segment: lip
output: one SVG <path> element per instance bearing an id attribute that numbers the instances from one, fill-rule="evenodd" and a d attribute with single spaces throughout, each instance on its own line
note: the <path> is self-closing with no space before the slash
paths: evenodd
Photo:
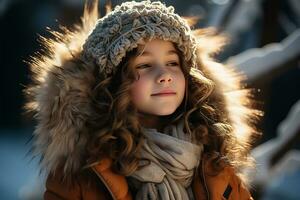
<path id="1" fill-rule="evenodd" d="M 151 94 L 151 96 L 165 96 L 176 95 L 176 92 L 172 90 L 168 89 L 167 90 L 163 90 L 157 93 Z"/>

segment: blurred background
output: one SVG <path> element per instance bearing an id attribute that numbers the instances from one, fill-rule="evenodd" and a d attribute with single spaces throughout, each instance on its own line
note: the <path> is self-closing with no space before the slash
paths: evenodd
<path id="1" fill-rule="evenodd" d="M 164 2 L 168 5 L 173 5 L 179 14 L 185 16 L 199 16 L 200 20 L 194 27 L 216 27 L 220 32 L 224 32 L 231 37 L 231 41 L 217 57 L 220 62 L 232 65 L 247 75 L 248 79 L 246 84 L 250 87 L 256 88 L 255 92 L 260 108 L 266 113 L 258 125 L 263 134 L 262 138 L 258 141 L 252 153 L 257 160 L 258 166 L 256 172 L 249 172 L 253 178 L 251 182 L 253 196 L 257 199 L 268 200 L 287 199 L 300 200 L 300 178 L 300 76 L 300 0 L 190 0 L 182 1 L 169 0 Z M 6 200 L 29 200 L 42 199 L 44 175 L 39 173 L 36 159 L 32 159 L 28 152 L 31 145 L 30 138 L 36 123 L 23 113 L 24 98 L 22 91 L 30 81 L 29 70 L 26 60 L 41 47 L 37 40 L 39 35 L 49 37 L 46 27 L 57 30 L 60 24 L 70 27 L 75 23 L 79 23 L 83 10 L 84 0 L 0 0 L 0 85 L 1 89 L 0 104 L 0 199 Z M 104 5 L 106 1 L 100 1 L 99 12 L 105 13 Z M 114 6 L 124 1 L 111 1 Z"/>

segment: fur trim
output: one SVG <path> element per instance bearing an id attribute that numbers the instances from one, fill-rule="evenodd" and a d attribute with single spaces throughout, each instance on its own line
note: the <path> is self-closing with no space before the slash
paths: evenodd
<path id="1" fill-rule="evenodd" d="M 29 102 L 25 105 L 25 109 L 35 113 L 37 124 L 34 134 L 34 144 L 33 149 L 34 155 L 40 156 L 41 168 L 49 172 L 54 171 L 61 163 L 65 163 L 64 168 L 65 172 L 75 172 L 82 167 L 83 162 L 83 154 L 88 138 L 85 125 L 86 121 L 93 112 L 91 108 L 90 98 L 95 81 L 94 66 L 83 63 L 80 59 L 80 54 L 82 50 L 82 46 L 91 30 L 95 26 L 98 15 L 98 10 L 97 1 L 92 5 L 86 5 L 82 19 L 82 26 L 77 25 L 73 31 L 67 29 L 62 27 L 61 33 L 52 31 L 54 39 L 41 38 L 47 53 L 43 54 L 37 54 L 30 60 L 33 82 L 25 91 Z"/>

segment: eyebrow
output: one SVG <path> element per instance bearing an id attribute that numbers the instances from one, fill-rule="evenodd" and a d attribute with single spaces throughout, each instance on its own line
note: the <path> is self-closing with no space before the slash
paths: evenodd
<path id="1" fill-rule="evenodd" d="M 141 51 L 143 52 L 139 52 L 137 53 L 137 57 L 140 56 L 150 56 L 153 54 L 151 52 L 147 51 Z M 165 54 L 167 55 L 171 55 L 175 54 L 178 55 L 178 51 L 176 50 L 170 50 Z"/>

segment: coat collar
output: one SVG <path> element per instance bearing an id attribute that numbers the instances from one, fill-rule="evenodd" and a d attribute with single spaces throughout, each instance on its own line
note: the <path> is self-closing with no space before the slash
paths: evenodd
<path id="1" fill-rule="evenodd" d="M 111 167 L 113 161 L 109 158 L 105 158 L 103 159 L 92 166 L 91 166 L 93 171 L 94 171 L 104 184 L 110 193 L 113 199 L 114 200 L 132 200 L 132 196 L 129 190 L 128 184 L 125 177 L 114 172 L 113 171 Z"/>
<path id="2" fill-rule="evenodd" d="M 232 168 L 227 167 L 217 175 L 214 176 L 210 175 L 212 171 L 211 163 L 210 159 L 204 156 L 202 159 L 201 163 L 193 181 L 192 186 L 193 190 L 196 200 L 205 200 L 209 199 L 213 200 L 218 199 L 222 199 L 227 188 L 229 184 L 232 173 L 234 173 Z M 103 158 L 102 160 L 96 163 L 91 166 L 92 170 L 96 173 L 98 177 L 104 184 L 110 193 L 114 200 L 133 200 L 132 195 L 129 190 L 129 186 L 125 177 L 114 172 L 111 167 L 113 161 L 109 158 Z"/>

